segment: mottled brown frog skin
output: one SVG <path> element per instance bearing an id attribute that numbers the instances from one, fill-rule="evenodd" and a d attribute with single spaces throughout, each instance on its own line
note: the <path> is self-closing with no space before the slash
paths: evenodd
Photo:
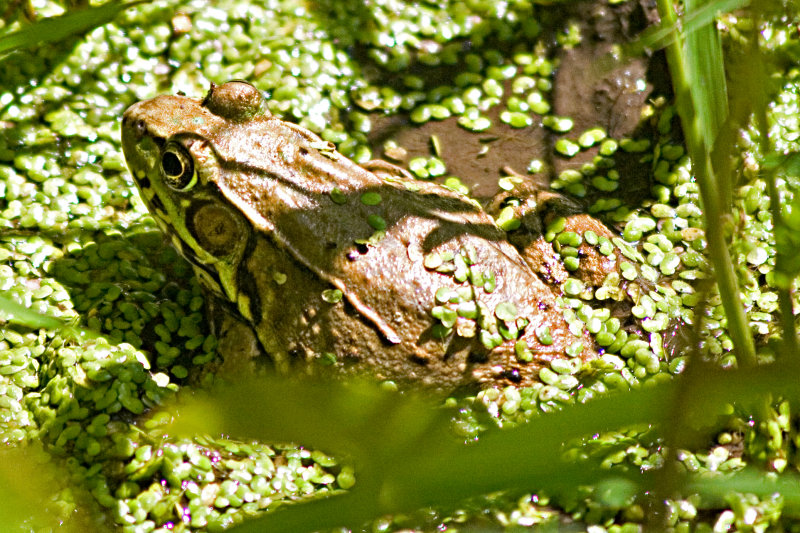
<path id="1" fill-rule="evenodd" d="M 309 131 L 265 113 L 261 93 L 242 81 L 212 87 L 205 99 L 165 95 L 134 104 L 123 115 L 122 134 L 125 157 L 150 211 L 184 256 L 192 262 L 203 286 L 217 298 L 233 303 L 279 371 L 369 373 L 381 379 L 419 382 L 448 391 L 467 384 L 527 385 L 537 380 L 539 370 L 555 358 L 564 358 L 567 347 L 581 340 L 583 360 L 597 356 L 593 339 L 586 334 L 572 335 L 556 302 L 561 267 L 551 247 L 540 239 L 526 244 L 532 262 L 527 262 L 489 215 L 472 200 L 433 183 L 416 181 L 392 165 L 378 162 L 361 167 L 335 151 L 331 145 Z M 461 291 L 462 303 L 471 299 L 478 309 L 476 317 L 468 302 L 449 330 L 433 314 L 459 304 L 436 302 L 436 292 L 443 287 Z M 448 272 L 448 256 L 470 256 L 474 273 L 494 273 L 495 287 L 478 278 L 459 282 L 459 272 Z M 246 334 L 240 341 L 225 340 L 226 351 L 246 350 Z M 497 334 L 504 324 L 521 331 Z M 599 222 L 596 231 L 609 233 Z M 519 320 L 508 319 L 509 308 Z"/>

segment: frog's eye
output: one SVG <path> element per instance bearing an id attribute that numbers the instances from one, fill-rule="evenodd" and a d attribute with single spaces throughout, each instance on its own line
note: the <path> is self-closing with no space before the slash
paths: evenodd
<path id="1" fill-rule="evenodd" d="M 169 187 L 179 191 L 185 191 L 191 189 L 197 181 L 192 158 L 186 149 L 178 143 L 173 142 L 167 144 L 161 155 L 161 168 L 165 181 Z"/>

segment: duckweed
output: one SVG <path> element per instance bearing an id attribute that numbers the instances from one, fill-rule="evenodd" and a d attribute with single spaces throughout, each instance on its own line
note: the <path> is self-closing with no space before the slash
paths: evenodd
<path id="1" fill-rule="evenodd" d="M 476 109 L 472 112 L 468 109 L 466 113 L 460 117 L 457 122 L 459 126 L 461 126 L 466 129 L 475 132 L 481 132 L 490 128 L 492 124 L 490 119 L 480 115 Z"/>
<path id="2" fill-rule="evenodd" d="M 513 207 L 507 206 L 500 211 L 495 221 L 500 228 L 506 231 L 512 231 L 519 228 L 522 222 L 516 217 Z"/>
<path id="3" fill-rule="evenodd" d="M 500 302 L 496 307 L 494 312 L 497 317 L 498 318 L 505 321 L 510 321 L 514 320 L 517 316 L 517 308 L 513 302 Z"/>
<path id="4" fill-rule="evenodd" d="M 370 226 L 374 229 L 378 231 L 382 231 L 386 229 L 387 224 L 384 218 L 379 215 L 375 214 L 371 214 L 367 216 L 367 221 Z"/>
<path id="5" fill-rule="evenodd" d="M 576 296 L 581 294 L 584 290 L 583 284 L 578 280 L 574 278 L 570 278 L 564 283 L 563 288 L 565 294 L 572 296 Z"/>
<path id="6" fill-rule="evenodd" d="M 567 157 L 571 157 L 577 154 L 581 149 L 580 145 L 566 138 L 562 138 L 557 140 L 554 146 L 555 150 L 562 155 Z"/>
<path id="7" fill-rule="evenodd" d="M 95 498 L 126 529 L 153 529 L 178 517 L 197 529 L 232 524 L 231 508 L 250 513 L 282 498 L 295 498 L 334 483 L 345 490 L 355 483 L 353 468 L 335 469 L 335 460 L 303 451 L 205 439 L 144 442 L 140 431 L 125 421 L 138 412 L 145 418 L 202 365 L 215 359 L 215 342 L 201 319 L 203 300 L 187 266 L 161 244 L 161 236 L 127 182 L 117 144 L 117 118 L 127 105 L 163 85 L 159 64 L 194 64 L 199 68 L 172 72 L 173 89 L 201 95 L 209 79 L 250 78 L 269 91 L 271 112 L 300 122 L 360 161 L 370 157 L 365 140 L 374 123 L 366 112 L 406 112 L 416 124 L 457 114 L 460 126 L 478 132 L 492 127 L 487 111 L 505 96 L 503 80 L 517 100 L 508 100 L 499 120 L 521 129 L 533 125 L 532 113 L 557 134 L 573 128 L 570 118 L 550 116 L 549 94 L 555 63 L 523 47 L 513 53 L 511 66 L 503 53 L 480 50 L 485 34 L 494 25 L 537 35 L 537 19 L 509 8 L 509 15 L 467 12 L 440 22 L 438 6 L 401 5 L 407 25 L 396 26 L 392 17 L 375 17 L 376 30 L 365 35 L 344 31 L 328 40 L 304 7 L 275 11 L 255 5 L 246 17 L 220 8 L 192 7 L 183 14 L 185 29 L 176 31 L 173 10 L 153 5 L 120 18 L 119 26 L 106 25 L 74 51 L 40 86 L 0 92 L 4 120 L 13 122 L 22 140 L 0 135 L 0 225 L 51 236 L 4 238 L 0 250 L 3 288 L 40 313 L 83 321 L 110 341 L 76 342 L 57 333 L 38 334 L 2 328 L 2 348 L 11 358 L 0 367 L 0 406 L 4 407 L 0 436 L 5 444 L 37 437 L 81 465 L 72 473 L 85 475 Z M 627 260 L 620 264 L 623 280 L 679 275 L 670 282 L 683 307 L 697 306 L 701 297 L 689 281 L 708 277 L 698 195 L 682 146 L 661 140 L 657 153 L 648 139 L 614 141 L 597 127 L 561 144 L 564 156 L 596 145 L 601 158 L 578 171 L 561 174 L 556 186 L 579 194 L 614 192 L 621 176 L 609 167 L 617 149 L 653 157 L 656 200 L 647 214 L 616 213 L 620 200 L 601 196 L 590 208 L 620 223 L 627 248 L 587 231 L 582 240 L 609 258 L 618 248 Z M 641 296 L 643 338 L 632 338 L 616 323 L 580 306 L 585 290 L 570 278 L 562 288 L 574 299 L 575 323 L 597 333 L 596 342 L 608 350 L 602 359 L 611 369 L 594 384 L 572 394 L 580 360 L 554 360 L 541 379 L 548 385 L 497 392 L 495 416 L 523 417 L 615 388 L 625 389 L 644 382 L 663 365 L 651 342 L 674 314 L 668 297 Z M 404 73 L 415 56 L 425 65 L 465 63 L 452 94 L 428 86 L 432 81 L 416 75 L 402 76 L 407 89 L 352 84 L 358 65 L 343 51 L 357 41 L 380 68 Z M 490 293 L 496 285 L 495 274 L 451 257 L 428 254 L 425 268 L 453 268 L 465 285 Z M 453 291 L 440 300 L 442 317 L 478 320 L 482 313 L 472 296 Z M 739 264 L 767 268 L 775 255 L 753 223 L 752 246 L 737 250 Z M 559 246 L 565 266 L 573 272 L 581 266 L 576 247 L 557 222 L 547 227 L 546 238 Z M 770 504 L 746 499 L 718 518 L 718 530 L 741 522 L 744 511 L 767 517 Z M 681 458 L 688 469 L 736 467 L 720 448 L 705 456 L 686 453 Z M 763 182 L 742 191 L 742 212 L 767 221 Z M 753 322 L 768 323 L 777 294 L 756 289 L 744 296 L 762 312 L 750 314 Z M 608 465 L 652 460 L 640 449 L 608 456 Z M 415 173 L 421 179 L 445 175 L 444 166 L 426 159 Z M 491 346 L 520 327 L 515 324 L 480 333 Z M 704 345 L 709 353 L 725 354 L 731 340 L 719 333 Z M 273 34 L 290 19 L 307 38 L 299 41 Z M 115 485 L 98 469 L 87 474 L 86 465 L 115 468 L 123 478 Z M 685 501 L 671 510 L 677 519 L 691 519 L 697 508 Z M 669 136 L 673 109 L 666 107 L 656 125 L 662 135 Z M 34 151 L 61 138 L 70 140 L 64 153 Z M 721 328 L 718 300 L 711 297 L 709 328 Z M 532 360 L 531 348 L 517 340 L 514 353 L 522 363 Z M 558 39 L 573 46 L 580 39 L 575 27 L 567 27 Z M 516 313 L 499 307 L 484 313 L 504 321 Z M 87 79 L 77 67 L 97 61 L 97 72 Z M 667 370 L 679 374 L 686 359 L 670 358 Z M 476 53 L 461 53 L 459 39 L 472 40 Z M 347 197 L 336 188 L 329 196 L 334 203 L 346 203 Z M 250 17 L 275 21 L 275 25 L 245 25 Z M 584 348 L 578 340 L 567 351 L 575 359 Z M 14 66 L 7 71 L 9 83 L 23 78 Z M 527 170 L 540 173 L 546 166 L 536 159 Z M 144 428 L 158 428 L 160 421 L 154 413 Z M 121 63 L 108 58 L 112 50 L 123 51 Z M 287 281 L 285 273 L 270 274 L 278 285 Z M 382 219 L 375 214 L 369 223 L 377 231 Z M 42 127 L 23 124 L 42 115 Z M 787 427 L 769 430 L 773 441 Z M 506 214 L 508 228 L 520 222 Z M 211 506 L 201 496 L 215 493 Z M 70 99 L 79 88 L 83 100 Z M 429 46 L 419 36 L 434 36 Z"/>
<path id="8" fill-rule="evenodd" d="M 322 299 L 329 303 L 336 303 L 340 302 L 343 296 L 342 290 L 337 289 L 328 289 L 322 292 Z"/>
<path id="9" fill-rule="evenodd" d="M 650 147 L 651 141 L 645 138 L 633 140 L 635 139 L 624 138 L 619 141 L 619 147 L 628 152 L 639 153 L 643 152 Z"/>
<path id="10" fill-rule="evenodd" d="M 529 115 L 522 111 L 509 111 L 507 110 L 500 113 L 500 121 L 507 124 L 515 128 L 523 128 L 531 125 L 533 121 Z"/>
<path id="11" fill-rule="evenodd" d="M 553 344 L 553 340 L 549 326 L 543 326 L 535 330 L 537 338 L 541 344 L 547 346 Z"/>
<path id="12" fill-rule="evenodd" d="M 373 192 L 368 192 L 361 195 L 360 199 L 363 204 L 368 206 L 372 206 L 377 205 L 381 202 L 382 199 L 379 193 Z"/>
<path id="13" fill-rule="evenodd" d="M 409 170 L 417 177 L 421 179 L 431 178 L 444 175 L 446 171 L 445 163 L 439 157 L 429 157 L 431 158 L 417 157 L 419 158 L 414 158 L 409 161 Z"/>
<path id="14" fill-rule="evenodd" d="M 568 117 L 561 117 L 553 115 L 548 115 L 542 118 L 542 124 L 546 127 L 558 133 L 568 133 L 572 128 L 574 123 L 572 119 Z"/>
<path id="15" fill-rule="evenodd" d="M 528 345 L 526 341 L 521 339 L 516 342 L 514 347 L 516 356 L 519 361 L 524 362 L 531 362 L 533 359 L 533 354 L 529 349 Z"/>
<path id="16" fill-rule="evenodd" d="M 598 127 L 596 128 L 591 128 L 583 132 L 578 139 L 578 144 L 584 148 L 588 148 L 602 141 L 606 138 L 606 133 L 604 129 Z M 609 153 L 604 155 L 610 155 Z"/>

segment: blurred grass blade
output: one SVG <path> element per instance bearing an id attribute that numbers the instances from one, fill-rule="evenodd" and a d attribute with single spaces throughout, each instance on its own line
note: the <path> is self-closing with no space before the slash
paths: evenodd
<path id="1" fill-rule="evenodd" d="M 36 466 L 27 452 L 19 448 L 5 448 L 0 450 L 0 506 L 0 521 L 3 525 L 3 531 L 23 531 L 25 524 L 38 514 L 45 515 L 44 503 L 49 495 L 47 491 L 45 477 L 36 476 Z"/>
<path id="2" fill-rule="evenodd" d="M 265 378 L 220 388 L 211 397 L 199 393 L 181 408 L 173 431 L 188 435 L 220 432 L 273 442 L 300 442 L 342 455 L 374 457 L 376 448 L 384 455 L 398 453 L 420 440 L 453 440 L 447 428 L 451 412 L 438 408 L 439 402 L 422 396 L 385 391 L 368 382 L 343 383 L 323 381 Z"/>
<path id="3" fill-rule="evenodd" d="M 779 319 L 782 332 L 782 346 L 779 353 L 800 363 L 800 352 L 794 308 L 794 280 L 800 272 L 800 255 L 797 251 L 800 245 L 800 155 L 795 152 L 786 153 L 786 147 L 779 147 L 781 142 L 771 137 L 770 110 L 775 79 L 768 72 L 768 66 L 772 61 L 769 52 L 763 49 L 765 35 L 760 31 L 764 24 L 758 21 L 771 6 L 762 3 L 760 7 L 764 13 L 754 7 L 752 14 L 757 21 L 750 30 L 750 44 L 727 72 L 731 79 L 742 80 L 731 86 L 739 91 L 734 91 L 732 101 L 739 103 L 733 108 L 739 111 L 740 116 L 739 123 L 745 123 L 747 117 L 752 116 L 758 131 L 758 147 L 764 159 L 762 163 L 763 177 L 767 183 L 775 238 L 776 256 L 774 278 L 778 293 Z M 791 194 L 787 195 L 781 192 L 779 182 L 784 181 Z M 721 138 L 718 147 L 722 146 Z"/>
<path id="4" fill-rule="evenodd" d="M 686 485 L 687 490 L 698 493 L 702 498 L 701 508 L 717 510 L 731 505 L 729 498 L 733 493 L 752 494 L 763 500 L 768 500 L 779 494 L 782 500 L 782 512 L 784 517 L 797 519 L 800 514 L 800 476 L 795 472 L 786 472 L 779 475 L 765 472 L 756 468 L 750 467 L 732 474 L 722 475 L 708 475 L 689 478 Z"/>
<path id="5" fill-rule="evenodd" d="M 241 438 L 254 438 L 269 442 L 297 442 L 345 457 L 355 468 L 356 484 L 348 493 L 295 506 L 284 506 L 268 516 L 245 523 L 233 531 L 308 531 L 359 524 L 385 514 L 412 510 L 431 505 L 452 506 L 466 498 L 500 490 L 534 486 L 559 488 L 597 481 L 599 474 L 581 463 L 567 464 L 560 460 L 564 442 L 622 426 L 645 424 L 660 417 L 671 396 L 672 384 L 647 391 L 613 395 L 542 417 L 518 429 L 485 434 L 476 445 L 467 446 L 451 432 L 449 421 L 453 413 L 440 407 L 441 400 L 383 391 L 373 384 L 300 383 L 282 380 L 262 380 L 224 388 L 209 398 L 198 396 L 178 408 L 177 420 L 171 431 L 176 434 L 221 433 Z"/>
<path id="6" fill-rule="evenodd" d="M 0 38 L 0 54 L 6 53 L 19 48 L 27 48 L 61 40 L 71 35 L 82 33 L 113 20 L 120 12 L 134 5 L 142 3 L 148 0 L 138 0 L 126 3 L 111 2 L 100 6 L 72 12 L 56 17 L 47 18 L 25 27 L 18 31 Z"/>
<path id="7" fill-rule="evenodd" d="M 57 329 L 66 325 L 62 320 L 35 312 L 7 297 L 0 295 L 0 321 L 5 321 L 33 329 Z"/>
<path id="8" fill-rule="evenodd" d="M 76 533 L 90 530 L 87 509 L 77 509 L 68 515 L 64 511 L 65 506 L 59 503 L 54 497 L 64 486 L 64 472 L 55 466 L 41 448 L 29 447 L 0 447 L 0 530 L 4 532 L 57 531 L 64 533 Z M 68 491 L 81 498 L 84 496 L 79 488 L 72 488 Z M 82 504 L 86 504 L 86 499 L 80 499 Z"/>
<path id="9" fill-rule="evenodd" d="M 0 295 L 0 324 L 5 322 L 32 329 L 59 330 L 65 339 L 71 339 L 77 341 L 98 338 L 99 334 L 86 328 L 76 327 L 77 319 L 65 320 L 38 313 L 7 297 Z"/>
<path id="10" fill-rule="evenodd" d="M 272 379 L 229 386 L 210 397 L 184 398 L 178 409 L 173 434 L 221 433 L 238 438 L 255 438 L 269 442 L 299 442 L 344 457 L 355 467 L 356 485 L 344 495 L 284 507 L 244 525 L 236 531 L 308 531 L 343 526 L 354 527 L 374 517 L 432 506 L 445 507 L 456 505 L 468 498 L 500 490 L 541 488 L 553 492 L 573 490 L 583 484 L 593 484 L 613 474 L 585 462 L 563 462 L 564 443 L 576 442 L 590 435 L 634 427 L 651 427 L 653 439 L 664 429 L 659 425 L 683 388 L 680 379 L 624 393 L 609 395 L 545 415 L 514 429 L 484 433 L 478 441 L 466 446 L 449 431 L 449 412 L 439 407 L 440 402 L 381 390 L 368 384 L 304 383 Z M 704 394 L 696 396 L 684 414 L 687 420 L 724 420 L 730 403 L 745 407 L 759 405 L 770 393 L 793 401 L 800 400 L 800 370 L 784 364 L 776 365 L 726 372 L 712 366 L 702 368 Z M 706 443 L 717 428 L 704 424 L 702 433 L 692 437 Z M 629 478 L 642 490 L 651 481 L 637 473 Z"/>

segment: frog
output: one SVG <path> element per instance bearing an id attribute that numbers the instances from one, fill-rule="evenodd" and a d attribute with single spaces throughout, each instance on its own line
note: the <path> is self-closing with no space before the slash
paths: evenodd
<path id="1" fill-rule="evenodd" d="M 383 382 L 420 384 L 434 389 L 451 391 L 466 387 L 527 386 L 539 382 L 539 372 L 557 358 L 590 361 L 601 352 L 589 332 L 572 330 L 564 317 L 561 285 L 567 273 L 553 244 L 542 237 L 547 223 L 539 213 L 550 197 L 530 191 L 500 198 L 487 208 L 472 198 L 433 182 L 415 179 L 407 171 L 381 160 L 357 165 L 312 131 L 270 114 L 264 95 L 250 83 L 237 80 L 211 86 L 204 98 L 165 94 L 132 104 L 123 114 L 121 129 L 124 156 L 142 198 L 156 222 L 191 265 L 208 298 L 209 318 L 219 338 L 222 359 L 258 361 L 282 375 L 369 375 Z M 579 250 L 586 260 L 585 282 L 598 286 L 617 268 L 616 256 L 600 256 L 584 243 Z M 599 235 L 613 236 L 608 227 L 586 215 L 570 212 L 561 218 L 568 229 L 591 228 Z M 521 222 L 512 235 L 498 224 L 491 210 L 513 209 Z"/>

